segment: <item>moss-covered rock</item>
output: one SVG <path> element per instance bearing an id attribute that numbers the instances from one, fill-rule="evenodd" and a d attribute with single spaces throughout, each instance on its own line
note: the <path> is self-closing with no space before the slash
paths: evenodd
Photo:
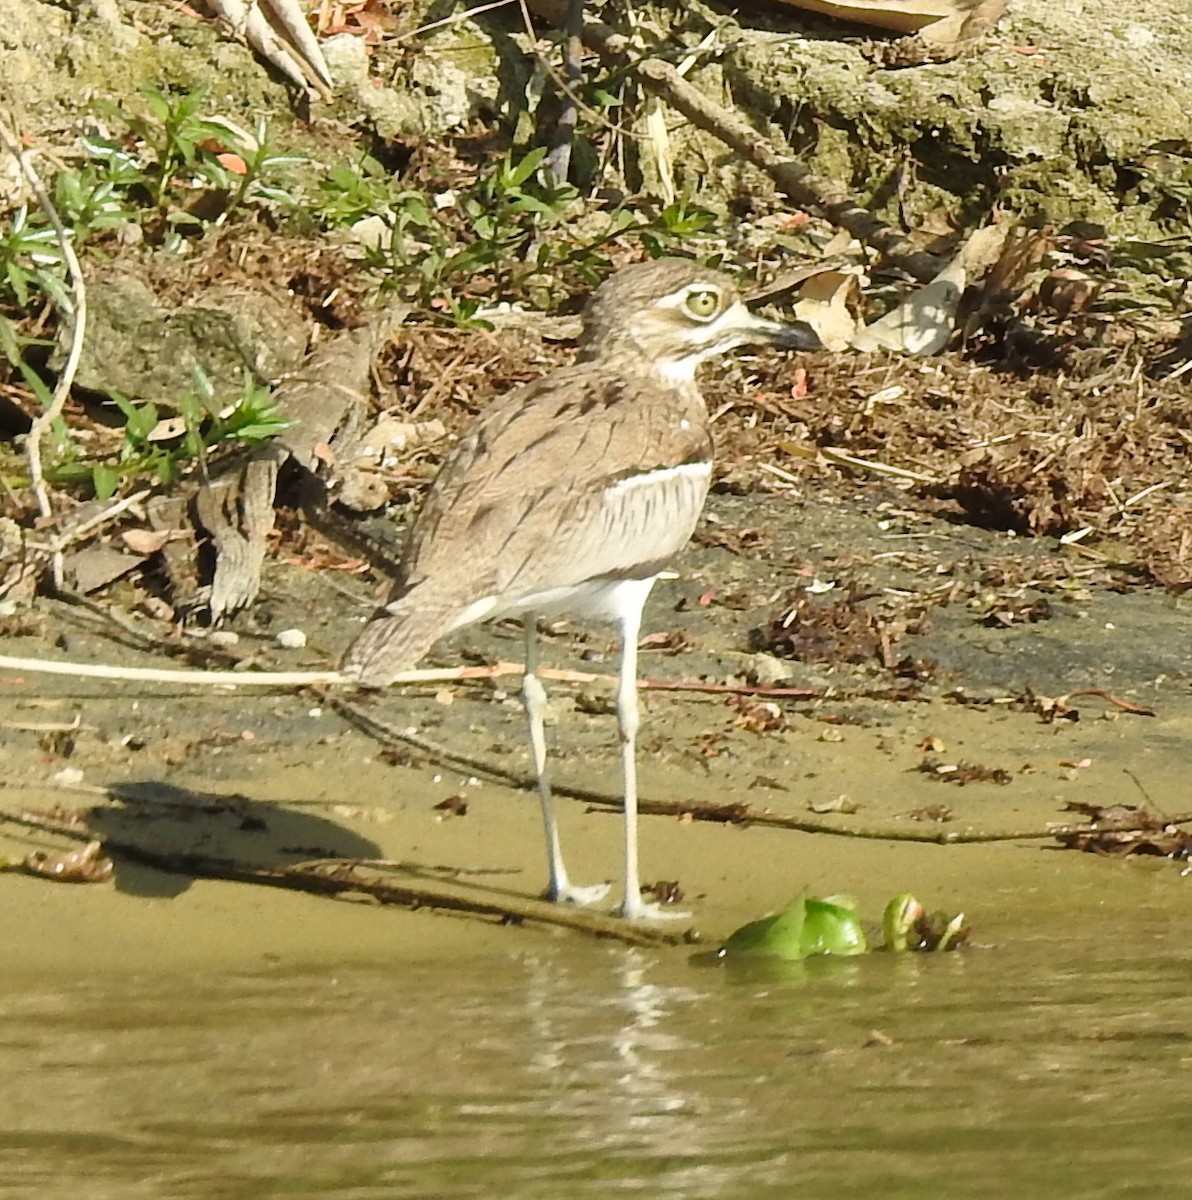
<path id="1" fill-rule="evenodd" d="M 953 61 L 899 69 L 884 68 L 868 59 L 864 43 L 817 35 L 746 31 L 724 58 L 722 70 L 737 102 L 789 133 L 795 148 L 815 170 L 855 188 L 863 201 L 894 218 L 898 207 L 914 221 L 941 206 L 963 221 L 993 205 L 1056 223 L 1097 223 L 1114 233 L 1148 237 L 1188 230 L 1188 208 L 1183 199 L 1192 101 L 1192 68 L 1186 0 L 1155 0 L 1142 7 L 1098 0 L 1078 4 L 1020 0 L 975 52 Z"/>

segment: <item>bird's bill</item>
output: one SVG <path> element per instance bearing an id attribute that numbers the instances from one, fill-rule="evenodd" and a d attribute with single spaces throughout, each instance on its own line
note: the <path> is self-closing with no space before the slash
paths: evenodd
<path id="1" fill-rule="evenodd" d="M 742 341 L 767 342 L 788 349 L 807 351 L 821 350 L 824 346 L 813 328 L 807 323 L 800 320 L 784 323 L 771 320 L 754 313 L 740 305 L 745 318 L 739 324 Z"/>

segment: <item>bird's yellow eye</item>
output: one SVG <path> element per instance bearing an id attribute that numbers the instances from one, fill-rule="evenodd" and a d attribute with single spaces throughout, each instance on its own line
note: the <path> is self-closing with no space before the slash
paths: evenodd
<path id="1" fill-rule="evenodd" d="M 690 293 L 685 300 L 686 307 L 691 314 L 702 320 L 706 320 L 711 317 L 717 312 L 719 305 L 719 294 L 712 290 L 698 290 Z"/>

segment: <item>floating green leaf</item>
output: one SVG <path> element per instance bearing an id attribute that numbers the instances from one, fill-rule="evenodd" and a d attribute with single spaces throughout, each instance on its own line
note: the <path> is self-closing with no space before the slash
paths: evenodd
<path id="1" fill-rule="evenodd" d="M 730 935 L 721 950 L 721 956 L 767 958 L 795 961 L 815 955 L 858 955 L 868 950 L 866 940 L 852 903 L 843 897 L 816 898 L 802 897 L 780 912 L 743 926 Z"/>

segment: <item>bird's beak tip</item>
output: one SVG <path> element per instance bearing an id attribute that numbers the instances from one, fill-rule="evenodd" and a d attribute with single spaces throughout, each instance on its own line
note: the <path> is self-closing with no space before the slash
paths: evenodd
<path id="1" fill-rule="evenodd" d="M 758 340 L 770 343 L 786 349 L 809 351 L 823 350 L 823 343 L 812 327 L 805 321 L 778 322 L 754 313 L 750 312 L 750 331 Z"/>
<path id="2" fill-rule="evenodd" d="M 806 351 L 814 351 L 823 349 L 823 343 L 813 328 L 805 321 L 797 320 L 785 323 L 776 323 L 771 340 L 777 346 L 788 349 Z"/>

